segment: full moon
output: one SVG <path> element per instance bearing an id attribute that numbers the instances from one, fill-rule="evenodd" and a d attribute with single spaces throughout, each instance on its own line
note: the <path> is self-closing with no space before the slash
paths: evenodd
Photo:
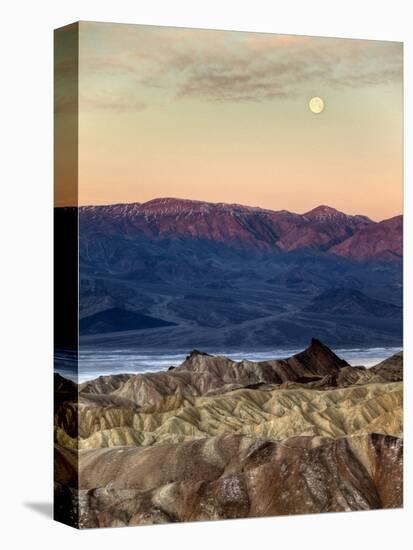
<path id="1" fill-rule="evenodd" d="M 318 97 L 312 97 L 309 102 L 309 107 L 312 113 L 316 114 L 320 114 L 324 109 L 324 102 L 322 98 Z"/>

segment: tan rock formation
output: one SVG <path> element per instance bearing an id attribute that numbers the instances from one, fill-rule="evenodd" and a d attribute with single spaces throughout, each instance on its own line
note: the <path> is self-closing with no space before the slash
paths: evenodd
<path id="1" fill-rule="evenodd" d="M 339 511 L 362 510 L 402 506 L 401 470 L 402 466 L 402 441 L 396 438 L 374 434 L 372 435 L 337 439 L 314 437 L 292 438 L 279 442 L 237 435 L 227 435 L 184 443 L 143 448 L 133 446 L 80 452 L 80 492 L 72 491 L 73 504 L 80 507 L 79 527 L 97 527 L 154 523 Z M 67 452 L 61 458 L 60 463 L 74 461 L 76 453 L 72 452 L 70 457 Z"/>
<path id="2" fill-rule="evenodd" d="M 179 367 L 165 372 L 104 376 L 77 386 L 56 374 L 55 424 L 56 452 L 55 468 L 56 492 L 56 514 L 62 521 L 82 527 L 112 526 L 257 516 L 312 513 L 402 506 L 403 369 L 401 352 L 370 369 L 349 366 L 316 339 L 308 349 L 288 359 L 259 362 L 237 361 L 193 351 Z"/>

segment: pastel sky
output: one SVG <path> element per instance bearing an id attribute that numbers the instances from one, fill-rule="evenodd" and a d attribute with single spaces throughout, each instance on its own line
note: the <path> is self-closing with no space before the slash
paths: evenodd
<path id="1" fill-rule="evenodd" d="M 234 202 L 268 208 L 304 212 L 320 204 L 327 204 L 349 213 L 362 213 L 378 220 L 402 213 L 403 146 L 402 141 L 402 43 L 112 24 L 80 23 L 79 35 L 79 204 L 103 204 L 123 202 L 143 202 L 156 197 L 177 197 L 222 202 Z M 326 109 L 319 116 L 309 112 L 308 103 L 311 96 L 322 96 Z"/>

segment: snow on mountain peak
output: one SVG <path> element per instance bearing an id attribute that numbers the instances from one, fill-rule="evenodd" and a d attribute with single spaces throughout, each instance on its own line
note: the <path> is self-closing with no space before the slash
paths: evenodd
<path id="1" fill-rule="evenodd" d="M 324 221 L 352 220 L 363 222 L 370 222 L 371 220 L 365 216 L 359 215 L 349 215 L 338 210 L 332 207 L 325 205 L 320 205 L 302 215 L 309 220 Z"/>

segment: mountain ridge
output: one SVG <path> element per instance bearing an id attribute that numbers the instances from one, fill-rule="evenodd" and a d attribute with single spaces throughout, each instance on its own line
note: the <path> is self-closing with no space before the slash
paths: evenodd
<path id="1" fill-rule="evenodd" d="M 370 222 L 375 223 L 398 216 L 396 215 L 376 221 L 365 215 L 359 214 L 348 214 L 336 208 L 326 204 L 320 204 L 307 211 L 302 213 L 296 212 L 286 209 L 278 209 L 266 208 L 259 206 L 247 205 L 239 203 L 223 202 L 215 202 L 197 199 L 189 199 L 177 197 L 157 197 L 147 201 L 141 202 L 136 201 L 102 204 L 96 205 L 90 204 L 80 205 L 79 210 L 120 209 L 125 210 L 129 208 L 133 210 L 141 207 L 147 209 L 148 207 L 155 208 L 158 206 L 173 205 L 181 205 L 216 208 L 230 208 L 251 211 L 274 213 L 288 213 L 293 215 L 309 217 L 319 214 L 326 214 L 350 217 L 358 217 Z"/>
<path id="2" fill-rule="evenodd" d="M 401 257 L 400 223 L 392 222 L 394 229 L 386 234 L 382 227 L 389 221 L 376 222 L 361 214 L 353 215 L 347 214 L 327 205 L 320 205 L 307 212 L 300 214 L 286 210 L 274 210 L 238 204 L 221 203 L 165 197 L 153 199 L 144 203 L 122 203 L 113 205 L 79 206 L 81 229 L 86 232 L 103 232 L 111 234 L 118 232 L 129 236 L 142 235 L 151 239 L 180 238 L 203 239 L 232 246 L 275 253 L 280 252 L 289 252 L 301 249 L 313 249 L 349 258 L 357 261 L 378 258 L 387 261 L 395 261 Z M 399 220 L 402 216 L 395 216 L 391 220 Z M 380 247 L 374 244 L 380 238 Z"/>
<path id="3" fill-rule="evenodd" d="M 278 212 L 252 207 L 163 198 L 143 203 L 82 207 L 79 214 L 80 314 L 82 325 L 93 322 L 94 327 L 84 338 L 97 342 L 102 334 L 111 334 L 110 342 L 136 337 L 137 329 L 142 347 L 175 346 L 214 348 L 233 348 L 241 341 L 255 348 L 270 345 L 301 346 L 311 335 L 310 327 L 316 324 L 320 338 L 336 346 L 361 345 L 399 345 L 401 338 L 401 317 L 395 309 L 390 318 L 369 307 L 365 298 L 355 296 L 346 303 L 344 316 L 332 311 L 326 302 L 322 316 L 311 304 L 312 299 L 334 288 L 346 288 L 361 292 L 372 300 L 380 300 L 384 311 L 393 304 L 401 306 L 402 296 L 402 217 L 380 222 L 373 222 L 360 215 L 350 216 L 325 205 L 321 205 L 303 215 L 282 210 Z M 157 318 L 171 324 L 148 330 L 137 319 L 132 323 L 126 322 L 126 317 Z M 125 320 L 123 333 L 109 330 L 112 323 L 111 313 L 118 312 Z"/>

